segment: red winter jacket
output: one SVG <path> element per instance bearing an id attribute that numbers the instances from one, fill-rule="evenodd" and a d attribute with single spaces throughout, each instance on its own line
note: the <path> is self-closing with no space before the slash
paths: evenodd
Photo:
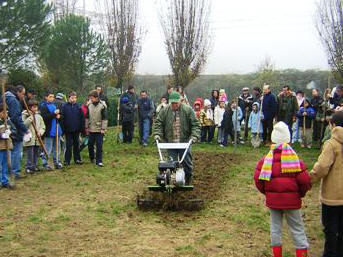
<path id="1" fill-rule="evenodd" d="M 254 176 L 255 184 L 258 189 L 261 193 L 265 194 L 266 198 L 266 206 L 272 209 L 301 209 L 301 198 L 305 196 L 307 191 L 311 188 L 310 177 L 306 166 L 302 160 L 300 160 L 301 172 L 293 173 L 281 173 L 281 150 L 279 149 L 274 150 L 271 181 L 260 180 L 259 177 L 264 161 L 264 156 L 258 163 L 255 172 Z"/>

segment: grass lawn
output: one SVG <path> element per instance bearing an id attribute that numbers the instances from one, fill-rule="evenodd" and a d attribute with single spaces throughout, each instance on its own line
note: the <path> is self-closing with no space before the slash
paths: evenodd
<path id="1" fill-rule="evenodd" d="M 256 163 L 269 149 L 263 148 L 255 150 L 247 146 L 239 146 L 235 151 L 233 145 L 223 149 L 216 145 L 193 145 L 195 164 L 195 183 L 202 186 L 199 197 L 205 199 L 205 208 L 197 212 L 140 211 L 136 208 L 135 197 L 145 189 L 147 185 L 154 183 L 158 160 L 157 148 L 152 145 L 144 149 L 136 143 L 130 145 L 116 144 L 115 135 L 112 130 L 106 137 L 104 152 L 104 160 L 105 168 L 99 168 L 88 162 L 86 150 L 83 153 L 85 164 L 81 166 L 72 165 L 66 169 L 34 175 L 17 182 L 16 191 L 0 190 L 0 256 L 36 257 L 77 256 L 200 256 L 245 256 L 254 257 L 271 256 L 269 241 L 269 213 L 264 204 L 264 197 L 255 190 L 253 175 Z M 306 227 L 311 246 L 311 256 L 319 256 L 323 242 L 323 235 L 320 220 L 320 205 L 318 199 L 318 184 L 305 197 L 303 210 Z M 299 154 L 311 169 L 319 154 L 319 150 L 298 150 Z M 286 229 L 284 233 L 284 257 L 296 256 L 292 241 Z"/>

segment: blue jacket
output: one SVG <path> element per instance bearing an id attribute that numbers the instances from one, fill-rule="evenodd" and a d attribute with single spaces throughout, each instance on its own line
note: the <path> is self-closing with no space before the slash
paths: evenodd
<path id="1" fill-rule="evenodd" d="M 277 99 L 276 98 L 274 94 L 270 93 L 269 93 L 263 96 L 263 98 L 262 102 L 263 102 L 262 106 L 262 110 L 264 118 L 264 119 L 269 120 L 270 120 L 274 119 L 277 113 L 278 107 Z"/>
<path id="2" fill-rule="evenodd" d="M 63 127 L 65 132 L 68 133 L 79 132 L 83 132 L 85 127 L 85 121 L 83 112 L 79 104 L 72 104 L 68 102 L 68 103 L 64 104 L 61 111 L 62 112 L 63 120 Z"/>
<path id="3" fill-rule="evenodd" d="M 303 123 L 304 117 L 303 113 L 306 112 L 307 112 L 307 115 L 305 119 L 306 127 L 307 128 L 311 128 L 312 126 L 312 120 L 315 118 L 316 114 L 316 113 L 313 107 L 306 107 L 308 108 L 301 107 L 297 113 L 296 117 L 297 116 L 298 117 L 299 127 L 303 127 Z"/>
<path id="4" fill-rule="evenodd" d="M 240 131 L 241 129 L 241 125 L 240 121 L 243 117 L 243 113 L 240 107 L 236 107 L 238 108 L 232 110 L 233 112 L 232 116 L 232 120 L 234 131 Z M 236 112 L 238 109 L 237 118 L 237 124 L 236 121 Z"/>
<path id="5" fill-rule="evenodd" d="M 149 97 L 145 98 L 139 98 L 138 101 L 138 108 L 139 118 L 140 120 L 149 119 L 153 117 L 154 109 L 152 102 Z"/>
<path id="6" fill-rule="evenodd" d="M 255 113 L 253 110 L 250 114 L 248 123 L 248 127 L 251 128 L 251 133 L 258 133 L 258 125 L 260 126 L 259 129 L 259 133 L 262 134 L 263 132 L 263 128 L 261 119 L 263 119 L 263 114 L 261 115 L 260 116 L 259 105 L 256 101 L 254 104 L 257 104 L 258 108 L 257 112 Z M 260 122 L 259 120 L 260 118 Z"/>
<path id="7" fill-rule="evenodd" d="M 12 92 L 8 91 L 6 92 L 5 93 L 6 101 L 9 117 L 16 129 L 16 135 L 12 135 L 12 140 L 18 142 L 24 141 L 23 140 L 24 135 L 28 132 L 28 128 L 24 125 L 22 118 L 22 107 L 19 101 L 15 95 Z"/>

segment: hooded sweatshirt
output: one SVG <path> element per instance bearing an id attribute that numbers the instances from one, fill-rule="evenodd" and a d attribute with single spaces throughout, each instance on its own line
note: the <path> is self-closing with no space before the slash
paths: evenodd
<path id="1" fill-rule="evenodd" d="M 258 133 L 258 129 L 260 134 L 263 133 L 263 128 L 262 124 L 263 114 L 260 113 L 260 104 L 256 102 L 252 105 L 256 105 L 257 107 L 257 111 L 252 111 L 249 117 L 248 126 L 250 129 L 251 127 L 251 133 Z"/>
<path id="2" fill-rule="evenodd" d="M 323 204 L 331 206 L 336 206 L 343 205 L 343 127 L 335 127 L 332 131 L 331 139 L 325 142 L 322 152 L 319 157 L 312 170 L 310 174 L 312 183 L 321 180 L 320 200 Z"/>

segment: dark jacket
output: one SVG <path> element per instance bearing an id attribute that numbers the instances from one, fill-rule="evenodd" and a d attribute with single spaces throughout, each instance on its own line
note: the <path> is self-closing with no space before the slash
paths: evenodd
<path id="1" fill-rule="evenodd" d="M 135 109 L 134 108 L 133 103 L 127 102 L 129 103 L 121 103 L 120 106 L 120 110 L 122 121 L 123 122 L 134 122 L 135 113 Z"/>
<path id="2" fill-rule="evenodd" d="M 137 103 L 137 95 L 135 93 L 125 92 L 122 96 L 121 98 L 126 97 L 124 96 L 128 97 L 130 103 L 131 102 L 133 105 L 134 107 Z"/>
<path id="3" fill-rule="evenodd" d="M 313 97 L 310 101 L 310 103 L 315 111 L 317 113 L 324 101 L 323 97 L 319 96 L 317 97 Z"/>
<path id="4" fill-rule="evenodd" d="M 109 101 L 107 96 L 102 92 L 99 94 L 99 99 L 104 102 L 106 103 L 108 109 L 109 105 Z"/>
<path id="5" fill-rule="evenodd" d="M 147 98 L 139 98 L 138 101 L 138 110 L 139 118 L 140 120 L 149 119 L 153 117 L 154 110 L 153 105 L 149 97 L 145 97 Z"/>
<path id="6" fill-rule="evenodd" d="M 62 120 L 64 131 L 67 133 L 80 132 L 84 132 L 85 126 L 85 119 L 83 111 L 79 104 L 72 104 L 69 102 L 65 104 L 64 104 L 61 110 L 61 111 L 63 118 L 63 122 Z"/>
<path id="7" fill-rule="evenodd" d="M 44 137 L 45 136 L 50 137 L 50 133 L 52 129 L 52 123 L 53 119 L 55 119 L 57 115 L 55 113 L 51 113 L 48 108 L 47 106 L 47 102 L 43 101 L 45 102 L 42 102 L 40 107 L 41 117 L 42 115 L 46 128 Z M 62 120 L 62 114 L 60 120 L 57 120 L 58 123 L 60 123 L 61 118 Z"/>
<path id="8" fill-rule="evenodd" d="M 338 106 L 340 106 L 343 102 L 343 97 L 338 95 L 338 94 L 335 93 L 333 97 L 331 98 L 330 98 L 329 102 L 330 100 L 330 104 L 334 106 L 333 109 L 334 109 Z"/>
<path id="9" fill-rule="evenodd" d="M 245 119 L 246 113 L 246 108 L 249 108 L 248 113 L 250 113 L 252 109 L 253 100 L 253 96 L 250 94 L 249 94 L 245 96 L 243 94 L 239 96 L 238 101 L 238 105 L 241 109 L 243 113 L 243 119 Z"/>
<path id="10" fill-rule="evenodd" d="M 270 120 L 274 119 L 277 113 L 278 108 L 278 104 L 275 95 L 270 92 L 271 93 L 266 94 L 263 96 L 262 105 L 262 109 L 263 115 L 265 120 Z"/>
<path id="11" fill-rule="evenodd" d="M 232 120 L 233 112 L 230 107 L 229 109 L 228 107 L 227 107 L 224 113 L 222 122 L 221 123 L 221 127 L 223 127 L 226 131 L 230 131 L 233 130 L 233 124 Z"/>
<path id="12" fill-rule="evenodd" d="M 24 135 L 28 132 L 28 128 L 24 125 L 22 118 L 22 107 L 18 99 L 15 95 L 15 94 L 8 90 L 5 94 L 9 118 L 10 118 L 16 129 L 16 134 L 12 136 L 12 140 L 16 142 L 20 142 L 24 140 L 23 139 Z"/>
<path id="13" fill-rule="evenodd" d="M 254 176 L 255 184 L 257 188 L 261 193 L 265 194 L 266 200 L 266 206 L 273 209 L 301 209 L 301 198 L 305 196 L 307 192 L 311 187 L 310 177 L 306 166 L 302 160 L 300 160 L 301 172 L 293 173 L 281 173 L 281 150 L 277 149 L 274 152 L 272 168 L 272 173 L 271 180 L 269 181 L 260 180 L 259 178 L 264 161 L 265 157 L 260 160 L 257 165 Z"/>
<path id="14" fill-rule="evenodd" d="M 291 94 L 287 96 L 286 96 L 281 93 L 278 97 L 278 109 L 277 120 L 279 121 L 283 121 L 287 124 L 291 124 L 292 121 L 294 117 L 296 117 L 299 108 L 297 100 L 295 95 Z"/>

